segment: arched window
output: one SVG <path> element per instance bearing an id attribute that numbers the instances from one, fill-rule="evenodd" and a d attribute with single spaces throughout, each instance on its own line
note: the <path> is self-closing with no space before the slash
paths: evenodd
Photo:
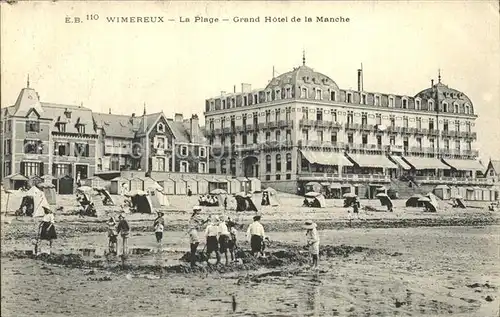
<path id="1" fill-rule="evenodd" d="M 405 98 L 403 98 L 402 101 L 402 107 L 403 109 L 407 109 L 408 107 L 408 100 Z"/>
<path id="2" fill-rule="evenodd" d="M 435 111 L 434 106 L 434 102 L 431 100 L 429 100 L 428 103 L 428 110 L 431 111 Z"/>
<path id="3" fill-rule="evenodd" d="M 292 157 L 291 153 L 287 153 L 286 156 L 286 169 L 287 171 L 291 171 L 292 169 Z"/>
<path id="4" fill-rule="evenodd" d="M 465 114 L 470 114 L 470 108 L 468 104 L 465 104 Z"/>
<path id="5" fill-rule="evenodd" d="M 271 155 L 267 155 L 266 158 L 266 173 L 270 173 L 271 171 Z"/>
<path id="6" fill-rule="evenodd" d="M 230 169 L 231 175 L 236 175 L 236 162 L 235 158 L 231 158 L 230 161 Z"/>
<path id="7" fill-rule="evenodd" d="M 278 154 L 276 156 L 276 172 L 280 172 L 281 170 L 281 156 L 282 155 Z"/>
<path id="8" fill-rule="evenodd" d="M 448 112 L 448 104 L 445 102 L 443 102 L 443 112 Z"/>
<path id="9" fill-rule="evenodd" d="M 331 91 L 330 94 L 330 99 L 331 101 L 335 101 L 336 99 L 336 93 L 335 91 Z"/>
<path id="10" fill-rule="evenodd" d="M 455 103 L 454 106 L 454 112 L 457 113 L 459 112 L 459 107 L 457 103 Z"/>
<path id="11" fill-rule="evenodd" d="M 222 174 L 226 174 L 226 161 L 227 160 L 223 159 L 220 161 L 221 167 L 221 172 Z"/>
<path id="12" fill-rule="evenodd" d="M 415 108 L 416 110 L 420 110 L 421 108 L 421 101 L 420 99 L 416 99 L 415 102 Z"/>

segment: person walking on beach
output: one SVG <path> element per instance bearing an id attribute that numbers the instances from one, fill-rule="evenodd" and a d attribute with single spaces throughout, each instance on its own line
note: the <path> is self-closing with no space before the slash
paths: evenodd
<path id="1" fill-rule="evenodd" d="M 158 244 L 161 244 L 163 236 L 164 229 L 165 223 L 163 216 L 163 213 L 158 211 L 157 213 L 157 217 L 154 221 L 154 224 L 153 224 L 155 232 L 156 239 Z"/>
<path id="2" fill-rule="evenodd" d="M 319 244 L 320 242 L 318 233 L 316 228 L 316 224 L 311 221 L 306 221 L 304 227 L 306 230 L 306 239 L 307 243 L 306 246 L 308 249 L 312 259 L 312 263 L 311 268 L 314 269 L 318 269 L 319 249 Z"/>
<path id="3" fill-rule="evenodd" d="M 190 240 L 190 254 L 191 258 L 190 260 L 192 269 L 196 266 L 196 255 L 197 249 L 199 245 L 199 235 L 198 230 L 208 221 L 203 221 L 199 215 L 202 207 L 198 206 L 193 207 L 193 212 L 189 221 L 188 226 L 188 232 Z"/>
<path id="4" fill-rule="evenodd" d="M 122 241 L 122 255 L 126 255 L 127 251 L 127 246 L 130 230 L 129 224 L 128 223 L 125 218 L 124 213 L 119 214 L 119 222 L 117 228 L 117 233 L 121 235 Z"/>
<path id="5" fill-rule="evenodd" d="M 117 224 L 115 219 L 113 218 L 115 217 L 110 217 L 106 224 L 107 224 L 108 230 L 108 248 L 110 253 L 116 255 L 117 253 L 117 236 L 118 234 L 116 228 Z"/>
<path id="6" fill-rule="evenodd" d="M 235 251 L 237 247 L 237 234 L 236 223 L 228 219 L 227 225 L 229 229 L 230 237 L 228 243 L 228 249 L 231 257 L 231 261 L 235 263 L 236 259 Z"/>
<path id="7" fill-rule="evenodd" d="M 220 264 L 220 258 L 218 242 L 218 238 L 219 228 L 218 224 L 219 220 L 216 216 L 213 216 L 210 223 L 207 227 L 205 231 L 206 241 L 206 246 L 207 264 L 209 260 L 212 253 L 213 252 L 215 252 L 217 261 L 216 264 Z"/>
<path id="8" fill-rule="evenodd" d="M 227 205 L 228 201 L 227 203 L 227 197 L 225 197 L 223 202 L 224 206 L 224 210 L 227 210 Z"/>
<path id="9" fill-rule="evenodd" d="M 263 226 L 260 222 L 261 216 L 257 215 L 253 217 L 253 222 L 248 228 L 247 233 L 247 237 L 250 241 L 251 247 L 251 252 L 253 256 L 259 253 L 264 257 L 263 248 L 265 234 Z"/>
<path id="10" fill-rule="evenodd" d="M 228 219 L 226 215 L 225 217 L 223 217 L 218 226 L 219 244 L 219 249 L 220 253 L 225 255 L 226 265 L 229 265 L 228 254 L 229 249 L 230 233 L 226 222 Z"/>
<path id="11" fill-rule="evenodd" d="M 55 221 L 54 216 L 51 210 L 45 207 L 43 207 L 44 211 L 44 215 L 42 221 L 39 226 L 40 238 L 38 239 L 43 240 L 48 240 L 49 242 L 49 254 L 51 253 L 52 245 L 54 239 L 57 239 L 57 235 L 54 224 Z"/>

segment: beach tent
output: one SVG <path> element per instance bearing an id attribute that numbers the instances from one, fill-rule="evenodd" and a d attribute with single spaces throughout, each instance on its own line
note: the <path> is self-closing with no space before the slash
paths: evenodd
<path id="1" fill-rule="evenodd" d="M 185 195 L 187 194 L 186 181 L 182 179 L 178 178 L 173 178 L 173 180 L 175 184 L 175 194 L 178 195 Z"/>
<path id="2" fill-rule="evenodd" d="M 149 188 L 147 191 L 150 197 L 151 202 L 154 208 L 159 208 L 166 207 L 170 206 L 170 203 L 165 192 L 164 192 L 162 188 Z"/>
<path id="3" fill-rule="evenodd" d="M 329 198 L 334 198 L 336 199 L 341 198 L 342 190 L 341 184 L 337 183 L 332 183 L 330 186 L 330 190 L 329 188 L 331 195 L 330 193 L 331 197 Z"/>
<path id="4" fill-rule="evenodd" d="M 405 202 L 406 207 L 424 207 L 424 205 L 423 201 L 418 201 L 425 196 L 418 194 L 414 194 Z"/>
<path id="5" fill-rule="evenodd" d="M 191 190 L 191 194 L 193 195 L 197 195 L 198 193 L 198 183 L 194 178 L 186 177 L 184 178 L 187 187 L 186 192 L 188 192 L 188 190 Z"/>
<path id="6" fill-rule="evenodd" d="M 257 211 L 257 208 L 253 202 L 251 198 L 251 194 L 246 194 L 242 192 L 240 193 L 235 194 L 236 204 L 236 211 Z"/>
<path id="7" fill-rule="evenodd" d="M 44 194 L 47 200 L 50 205 L 56 205 L 57 203 L 57 197 L 55 187 L 54 185 L 50 183 L 42 182 L 43 183 L 39 183 L 37 186 Z"/>
<path id="8" fill-rule="evenodd" d="M 115 204 L 109 192 L 103 187 L 94 187 L 94 191 L 103 196 L 103 201 L 102 199 L 103 205 L 111 206 L 114 206 Z"/>
<path id="9" fill-rule="evenodd" d="M 437 209 L 441 209 L 440 201 L 437 196 L 432 193 L 433 192 L 430 192 L 426 194 L 425 197 L 429 198 L 431 202 Z"/>
<path id="10" fill-rule="evenodd" d="M 235 194 L 241 192 L 242 190 L 241 182 L 238 179 L 234 178 L 230 178 L 232 179 L 228 179 L 229 186 L 229 190 L 228 192 L 232 193 L 230 194 Z"/>
<path id="11" fill-rule="evenodd" d="M 211 196 L 212 195 L 227 194 L 227 191 L 223 189 L 218 188 L 216 189 L 215 189 L 211 191 L 210 192 Z"/>
<path id="12" fill-rule="evenodd" d="M 450 199 L 451 195 L 451 188 L 446 185 L 439 185 L 435 187 L 433 191 L 436 196 L 444 200 L 446 200 Z"/>
<path id="13" fill-rule="evenodd" d="M 255 178 L 248 178 L 249 187 L 248 190 L 250 192 L 259 192 L 262 190 L 261 187 L 261 182 L 259 179 Z"/>
<path id="14" fill-rule="evenodd" d="M 450 197 L 452 198 L 456 196 L 460 195 L 459 190 L 459 188 L 455 186 L 451 186 L 453 187 L 450 187 Z"/>
<path id="15" fill-rule="evenodd" d="M 454 207 L 462 208 L 465 209 L 466 207 L 463 201 L 463 198 L 460 196 L 457 195 L 453 198 L 455 202 Z"/>
<path id="16" fill-rule="evenodd" d="M 305 191 L 308 192 L 315 192 L 320 193 L 323 188 L 323 187 L 320 183 L 316 182 L 309 182 L 305 184 Z"/>
<path id="17" fill-rule="evenodd" d="M 150 198 L 148 194 L 145 192 L 141 190 L 135 190 L 130 192 L 125 196 L 129 196 L 131 199 L 132 204 L 132 208 L 134 208 L 136 212 L 145 213 L 152 213 L 153 211 L 153 206 Z"/>
<path id="18" fill-rule="evenodd" d="M 264 189 L 263 194 L 262 204 L 260 205 L 267 206 L 279 206 L 279 201 L 277 195 L 277 191 L 274 189 L 270 187 Z"/>
<path id="19" fill-rule="evenodd" d="M 326 202 L 325 198 L 321 193 L 315 192 L 309 192 L 305 194 L 305 196 L 309 203 L 309 207 L 318 208 L 323 208 L 326 206 Z"/>
<path id="20" fill-rule="evenodd" d="M 393 203 L 389 196 L 387 194 L 383 193 L 378 193 L 376 196 L 380 201 L 382 205 L 383 206 L 387 206 L 388 211 L 392 211 L 393 207 Z"/>
<path id="21" fill-rule="evenodd" d="M 353 193 L 350 192 L 348 193 L 343 194 L 344 202 L 344 207 L 348 207 L 351 206 L 353 202 L 357 199 L 357 195 Z"/>
<path id="22" fill-rule="evenodd" d="M 474 189 L 474 199 L 478 201 L 483 200 L 483 191 L 480 187 L 476 186 L 472 189 Z"/>
<path id="23" fill-rule="evenodd" d="M 129 189 L 129 184 L 130 180 L 128 178 L 122 177 L 115 177 L 117 178 L 113 178 L 110 182 L 110 191 L 108 191 L 112 194 L 117 194 L 124 195 Z"/>
<path id="24" fill-rule="evenodd" d="M 44 214 L 44 208 L 50 209 L 50 206 L 43 192 L 33 185 L 26 193 L 25 191 L 21 204 L 19 208 L 26 204 L 30 214 L 34 217 L 42 217 Z"/>
<path id="25" fill-rule="evenodd" d="M 143 179 L 139 177 L 134 177 L 136 178 L 132 178 L 129 183 L 129 189 L 130 191 L 137 190 L 144 190 L 144 181 Z"/>
<path id="26" fill-rule="evenodd" d="M 433 212 L 437 212 L 437 205 L 434 204 L 429 197 L 426 196 L 421 198 L 418 200 L 424 204 L 425 211 Z"/>
<path id="27" fill-rule="evenodd" d="M 465 190 L 465 196 L 462 196 L 466 199 L 464 200 L 474 200 L 474 188 L 470 187 L 466 187 Z"/>
<path id="28" fill-rule="evenodd" d="M 18 173 L 16 173 L 5 177 L 5 181 L 7 181 L 8 189 L 12 190 L 16 190 L 25 186 L 27 186 L 28 182 L 28 178 Z"/>

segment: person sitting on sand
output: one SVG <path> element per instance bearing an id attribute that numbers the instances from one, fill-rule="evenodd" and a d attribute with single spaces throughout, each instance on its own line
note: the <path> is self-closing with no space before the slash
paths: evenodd
<path id="1" fill-rule="evenodd" d="M 220 253 L 225 255 L 226 264 L 227 266 L 229 262 L 228 257 L 230 234 L 227 224 L 228 219 L 225 215 L 221 220 L 218 226 L 219 244 L 219 249 Z"/>
<path id="2" fill-rule="evenodd" d="M 117 223 L 114 217 L 110 217 L 106 224 L 107 224 L 108 230 L 108 244 L 109 252 L 116 255 L 117 253 L 117 236 L 118 234 L 116 228 Z"/>
<path id="3" fill-rule="evenodd" d="M 253 217 L 253 223 L 248 227 L 247 234 L 247 238 L 249 239 L 251 246 L 251 252 L 253 256 L 259 253 L 264 256 L 263 250 L 263 246 L 265 234 L 263 226 L 260 222 L 261 216 L 257 215 Z"/>
<path id="4" fill-rule="evenodd" d="M 306 221 L 304 228 L 306 229 L 306 237 L 307 243 L 306 245 L 309 250 L 312 259 L 312 263 L 311 268 L 316 269 L 318 268 L 319 250 L 319 244 L 320 242 L 318 233 L 316 228 L 316 224 L 311 221 Z"/>
<path id="5" fill-rule="evenodd" d="M 117 234 L 120 234 L 122 239 L 122 255 L 125 256 L 127 252 L 127 244 L 129 236 L 130 230 L 129 224 L 128 223 L 125 218 L 123 211 L 119 216 L 119 222 L 117 228 Z"/>
<path id="6" fill-rule="evenodd" d="M 44 214 L 42 221 L 39 226 L 40 238 L 40 240 L 48 240 L 49 242 L 49 251 L 48 253 L 50 254 L 52 247 L 52 243 L 54 239 L 57 239 L 57 234 L 55 230 L 54 223 L 55 221 L 54 216 L 51 210 L 43 206 Z"/>
<path id="7" fill-rule="evenodd" d="M 217 260 L 216 264 L 220 264 L 220 258 L 218 242 L 218 237 L 219 229 L 218 224 L 219 220 L 218 217 L 214 216 L 205 231 L 206 241 L 206 246 L 207 264 L 213 251 L 214 252 L 215 252 Z"/>

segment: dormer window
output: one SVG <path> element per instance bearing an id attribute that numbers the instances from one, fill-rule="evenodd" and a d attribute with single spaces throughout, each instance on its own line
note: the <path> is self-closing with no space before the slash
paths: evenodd
<path id="1" fill-rule="evenodd" d="M 421 108 L 421 100 L 417 100 L 419 99 L 415 100 L 415 108 L 416 110 L 420 110 Z"/>
<path id="2" fill-rule="evenodd" d="M 361 94 L 361 96 L 360 103 L 364 105 L 366 105 L 366 101 L 367 97 L 366 99 L 366 94 Z"/>
<path id="3" fill-rule="evenodd" d="M 380 106 L 380 97 L 381 96 L 377 95 L 375 97 L 375 103 L 374 101 L 375 105 L 376 106 Z"/>
<path id="4" fill-rule="evenodd" d="M 210 111 L 214 111 L 215 109 L 215 104 L 212 100 L 210 103 Z"/>
<path id="5" fill-rule="evenodd" d="M 226 109 L 226 100 L 222 100 L 222 109 Z"/>
<path id="6" fill-rule="evenodd" d="M 454 113 L 458 113 L 459 111 L 459 107 L 457 103 L 455 103 L 454 106 Z"/>
<path id="7" fill-rule="evenodd" d="M 347 93 L 346 98 L 346 102 L 348 103 L 352 103 L 352 93 Z"/>
<path id="8" fill-rule="evenodd" d="M 315 99 L 317 100 L 321 100 L 322 98 L 322 91 L 320 89 L 316 89 L 315 95 Z"/>
<path id="9" fill-rule="evenodd" d="M 433 111 L 435 110 L 434 107 L 434 102 L 431 100 L 429 100 L 428 103 L 428 109 L 429 111 Z"/>
<path id="10" fill-rule="evenodd" d="M 448 112 L 448 104 L 445 102 L 443 102 L 443 112 Z"/>
<path id="11" fill-rule="evenodd" d="M 276 100 L 280 100 L 281 98 L 281 90 L 276 90 L 275 93 L 275 98 Z"/>
<path id="12" fill-rule="evenodd" d="M 66 123 L 60 123 L 58 126 L 59 133 L 60 132 L 66 132 Z"/>
<path id="13" fill-rule="evenodd" d="M 466 104 L 465 107 L 465 114 L 470 114 L 470 108 L 468 104 Z"/>
<path id="14" fill-rule="evenodd" d="M 286 88 L 286 98 L 292 98 L 291 88 Z"/>
<path id="15" fill-rule="evenodd" d="M 336 93 L 335 91 L 331 91 L 330 94 L 330 99 L 331 101 L 335 101 L 336 99 Z"/>
<path id="16" fill-rule="evenodd" d="M 302 88 L 301 91 L 301 98 L 307 98 L 308 93 L 307 92 L 307 88 Z"/>
<path id="17" fill-rule="evenodd" d="M 266 101 L 268 102 L 272 101 L 271 96 L 271 91 L 267 91 L 266 94 Z"/>
<path id="18" fill-rule="evenodd" d="M 389 97 L 389 102 L 388 106 L 391 108 L 395 107 L 394 106 L 394 97 Z"/>
<path id="19" fill-rule="evenodd" d="M 403 109 L 407 109 L 408 107 L 408 100 L 405 98 L 403 98 L 402 101 L 402 107 Z"/>
<path id="20" fill-rule="evenodd" d="M 257 104 L 258 102 L 258 95 L 256 94 L 254 95 L 253 96 L 253 104 Z"/>
<path id="21" fill-rule="evenodd" d="M 85 125 L 79 124 L 81 125 L 77 125 L 77 129 L 79 134 L 85 134 Z"/>
<path id="22" fill-rule="evenodd" d="M 165 128 L 163 124 L 164 123 L 159 123 L 157 126 L 157 131 L 161 133 L 164 133 L 165 132 Z"/>
<path id="23" fill-rule="evenodd" d="M 64 113 L 66 117 L 66 118 L 71 119 L 71 111 L 70 111 L 66 109 Z"/>

